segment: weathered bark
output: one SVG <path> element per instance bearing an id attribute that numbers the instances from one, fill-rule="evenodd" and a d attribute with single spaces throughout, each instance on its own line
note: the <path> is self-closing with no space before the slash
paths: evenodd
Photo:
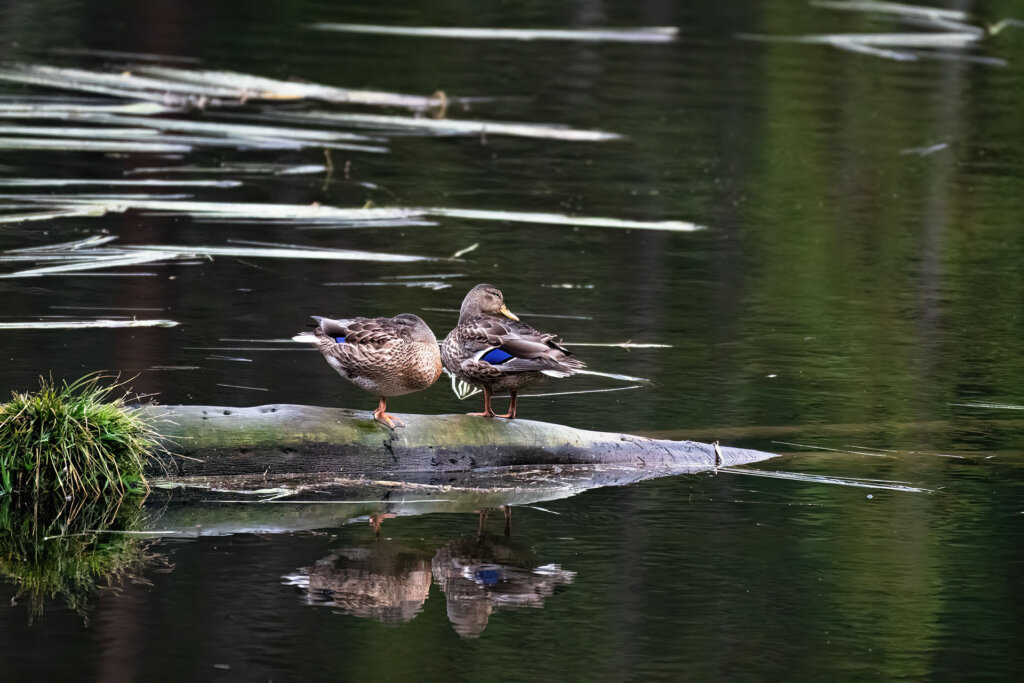
<path id="1" fill-rule="evenodd" d="M 693 472 L 760 461 L 774 456 L 768 453 L 695 442 L 660 440 L 622 434 L 581 430 L 565 426 L 528 420 L 490 419 L 460 415 L 400 415 L 405 427 L 391 430 L 373 420 L 370 412 L 284 404 L 244 408 L 203 406 L 153 406 L 141 408 L 156 418 L 155 425 L 165 437 L 167 450 L 187 458 L 175 457 L 171 477 L 266 475 L 276 477 L 288 475 L 378 476 L 397 473 L 430 475 L 529 465 L 619 465 L 667 474 Z"/>

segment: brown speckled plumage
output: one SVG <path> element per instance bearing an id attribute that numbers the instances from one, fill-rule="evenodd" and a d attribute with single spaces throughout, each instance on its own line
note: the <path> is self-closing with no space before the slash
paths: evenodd
<path id="1" fill-rule="evenodd" d="M 391 426 L 396 420 L 384 411 L 386 397 L 398 396 L 429 388 L 441 374 L 442 365 L 436 337 L 422 319 L 412 314 L 402 314 L 391 318 L 357 318 L 337 320 L 314 316 L 318 323 L 314 333 L 318 349 L 330 365 L 341 375 L 361 388 L 381 398 L 376 418 Z"/>
<path id="2" fill-rule="evenodd" d="M 557 342 L 555 335 L 540 332 L 516 319 L 505 306 L 501 292 L 492 286 L 481 284 L 472 289 L 464 300 L 458 325 L 450 332 L 442 344 L 441 354 L 445 368 L 456 377 L 483 389 L 485 393 L 485 416 L 494 416 L 490 408 L 490 395 L 509 393 L 513 399 L 508 417 L 516 417 L 516 392 L 548 376 L 568 377 L 584 367 L 583 363 L 571 357 L 571 353 Z M 482 358 L 494 349 L 498 349 L 509 357 L 498 363 L 488 362 Z"/>

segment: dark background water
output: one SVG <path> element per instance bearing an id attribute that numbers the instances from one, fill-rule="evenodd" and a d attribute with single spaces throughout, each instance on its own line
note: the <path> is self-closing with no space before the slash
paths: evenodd
<path id="1" fill-rule="evenodd" d="M 683 234 L 441 220 L 438 227 L 303 231 L 292 226 L 212 224 L 136 213 L 0 227 L 0 249 L 23 248 L 109 231 L 126 244 L 218 244 L 243 239 L 443 256 L 479 242 L 463 264 L 433 265 L 238 260 L 139 268 L 157 277 L 53 277 L 0 283 L 3 321 L 134 308 L 183 323 L 172 330 L 0 331 L 0 387 L 29 389 L 41 372 L 68 379 L 99 368 L 139 375 L 132 385 L 166 403 L 242 405 L 288 402 L 370 408 L 374 402 L 307 351 L 217 352 L 224 339 L 282 338 L 302 329 L 309 315 L 419 313 L 442 336 L 455 315 L 424 309 L 456 307 L 468 286 L 486 280 L 501 287 L 512 311 L 586 317 L 526 319 L 571 341 L 670 343 L 670 349 L 580 348 L 590 368 L 651 378 L 654 384 L 641 390 L 522 400 L 522 414 L 577 426 L 744 445 L 788 454 L 763 469 L 905 481 L 929 492 L 888 491 L 726 474 L 669 478 L 544 504 L 547 511 L 517 507 L 510 542 L 491 515 L 492 556 L 530 567 L 554 562 L 577 574 L 536 609 L 496 608 L 477 638 L 462 638 L 450 623 L 445 595 L 435 583 L 416 617 L 396 625 L 313 605 L 280 578 L 344 548 L 407 547 L 419 562 L 476 533 L 476 515 L 433 515 L 385 520 L 381 542 L 361 523 L 296 535 L 248 535 L 155 544 L 174 569 L 94 600 L 87 621 L 55 600 L 29 627 L 22 605 L 0 611 L 0 679 L 90 680 L 555 679 L 835 680 L 1016 679 L 1024 671 L 1022 401 L 1024 146 L 1024 34 L 1006 31 L 970 53 L 1008 60 L 1002 67 L 946 59 L 901 63 L 809 45 L 767 44 L 737 40 L 735 35 L 904 30 L 894 23 L 787 2 L 364 3 L 0 2 L 0 58 L 95 66 L 96 59 L 53 55 L 56 47 L 130 51 L 201 57 L 204 66 L 350 87 L 500 98 L 451 115 L 566 124 L 623 133 L 621 143 L 569 143 L 501 138 L 394 138 L 388 156 L 351 155 L 351 177 L 248 177 L 243 188 L 195 191 L 196 199 L 352 206 L 426 205 L 691 221 L 709 229 Z M 310 21 L 501 27 L 680 26 L 679 42 L 663 45 L 524 43 L 365 36 L 308 31 Z M 0 167 L 4 177 L 116 177 L 134 167 L 222 161 L 321 163 L 320 151 L 195 153 L 183 162 L 82 153 L 4 152 Z M 322 285 L 437 272 L 464 274 L 443 290 Z M 397 412 L 466 411 L 443 381 L 427 392 L 393 400 Z M 1008 2 L 949 3 L 992 21 L 1021 10 Z M 621 386 L 595 377 L 548 384 L 549 391 Z M 943 143 L 948 147 L 927 156 L 902 151 Z"/>

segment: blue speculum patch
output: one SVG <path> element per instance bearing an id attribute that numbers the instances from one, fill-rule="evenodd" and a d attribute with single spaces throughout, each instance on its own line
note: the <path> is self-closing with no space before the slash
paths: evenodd
<path id="1" fill-rule="evenodd" d="M 500 364 L 506 362 L 514 356 L 499 348 L 489 351 L 481 357 L 481 360 L 490 364 Z"/>
<path id="2" fill-rule="evenodd" d="M 498 570 L 490 568 L 476 570 L 476 580 L 486 585 L 493 585 L 499 583 L 501 579 L 501 576 Z"/>
<path id="3" fill-rule="evenodd" d="M 345 337 L 336 337 L 335 339 L 336 343 L 342 344 L 340 343 L 346 343 L 346 341 Z"/>

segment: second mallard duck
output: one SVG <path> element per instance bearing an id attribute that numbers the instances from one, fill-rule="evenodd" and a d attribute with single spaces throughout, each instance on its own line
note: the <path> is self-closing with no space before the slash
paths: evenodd
<path id="1" fill-rule="evenodd" d="M 441 374 L 442 368 L 439 350 L 435 335 L 422 319 L 412 314 L 401 314 L 391 318 L 358 318 L 336 320 L 318 316 L 311 316 L 319 323 L 313 334 L 319 350 L 330 365 L 342 376 L 363 389 L 379 397 L 379 406 L 374 412 L 375 419 L 390 427 L 403 426 L 401 421 L 386 412 L 386 397 L 398 396 L 429 388 Z"/>
<path id="2" fill-rule="evenodd" d="M 442 343 L 441 354 L 445 368 L 455 377 L 484 390 L 484 411 L 473 415 L 512 418 L 517 417 L 517 391 L 547 376 L 567 377 L 584 368 L 584 363 L 570 357 L 572 353 L 555 341 L 555 335 L 540 332 L 520 321 L 505 305 L 502 293 L 493 285 L 479 284 L 467 294 L 461 306 L 459 322 Z M 496 415 L 491 406 L 491 395 L 509 393 L 511 400 L 509 414 Z"/>

